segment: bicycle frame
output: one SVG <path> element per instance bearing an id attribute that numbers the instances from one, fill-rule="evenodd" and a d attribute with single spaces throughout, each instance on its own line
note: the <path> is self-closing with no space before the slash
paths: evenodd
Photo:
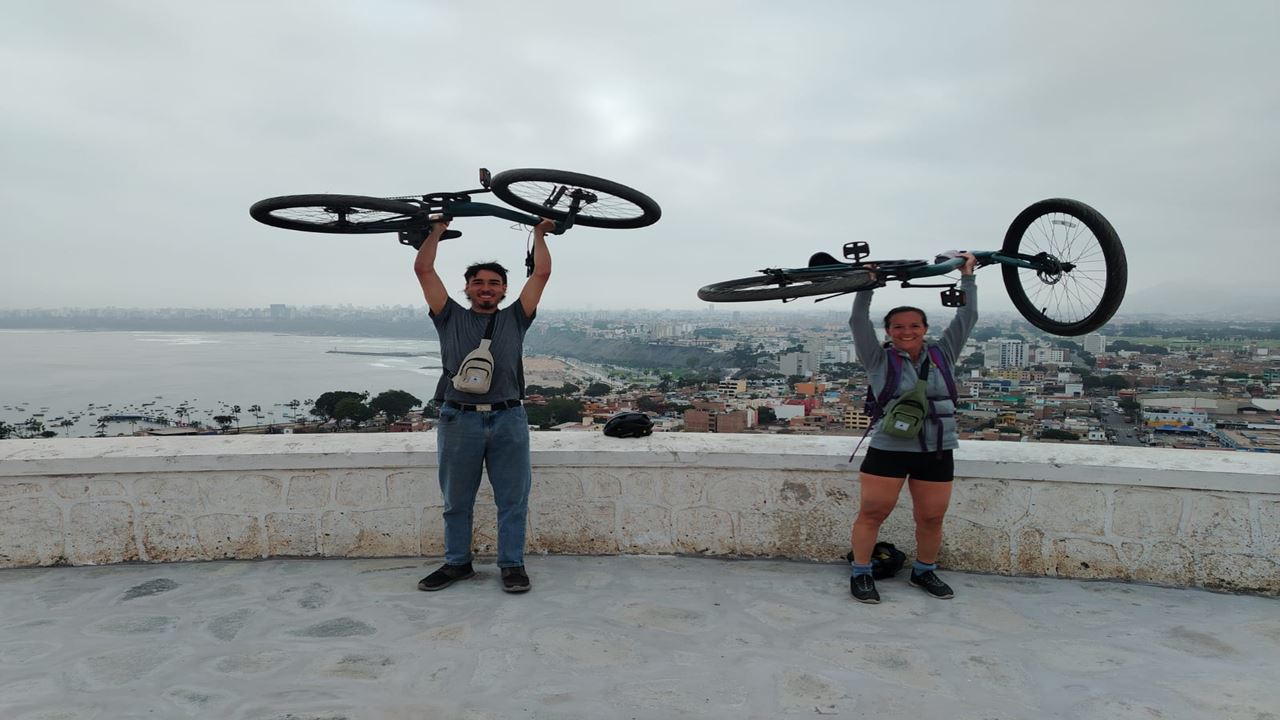
<path id="1" fill-rule="evenodd" d="M 773 269 L 760 271 L 770 274 L 777 273 L 790 277 L 802 278 L 808 275 L 820 275 L 843 269 L 865 269 L 875 271 L 884 285 L 890 282 L 907 282 L 914 279 L 942 276 L 957 270 L 964 264 L 964 257 L 939 257 L 932 265 L 926 261 L 909 267 L 889 267 L 880 268 L 876 262 L 839 263 L 799 268 Z M 1039 271 L 1051 272 L 1061 269 L 1047 259 L 1034 256 L 1015 255 L 996 250 L 971 251 L 980 267 L 996 264 L 1009 265 Z"/>

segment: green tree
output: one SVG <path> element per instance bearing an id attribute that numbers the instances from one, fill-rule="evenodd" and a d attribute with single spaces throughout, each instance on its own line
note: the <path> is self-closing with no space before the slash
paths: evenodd
<path id="1" fill-rule="evenodd" d="M 756 408 L 758 422 L 763 425 L 766 424 L 771 424 L 777 421 L 776 412 L 772 407 L 766 406 L 760 406 Z"/>
<path id="2" fill-rule="evenodd" d="M 610 394 L 612 390 L 611 386 L 605 383 L 599 382 L 590 383 L 583 393 L 588 396 L 602 396 Z"/>
<path id="3" fill-rule="evenodd" d="M 213 418 L 214 422 L 218 424 L 223 432 L 227 432 L 236 419 L 234 416 L 228 415 L 218 415 Z"/>
<path id="4" fill-rule="evenodd" d="M 1078 434 L 1068 431 L 1050 428 L 1041 431 L 1041 439 L 1060 440 L 1076 440 L 1079 438 Z"/>
<path id="5" fill-rule="evenodd" d="M 368 392 L 362 393 L 347 391 L 331 391 L 323 393 L 316 401 L 310 413 L 322 419 L 336 419 L 336 407 L 344 399 L 354 399 L 361 402 L 368 396 Z"/>
<path id="6" fill-rule="evenodd" d="M 555 425 L 567 422 L 578 422 L 582 420 L 583 406 L 581 402 L 572 398 L 552 398 L 544 405 L 526 405 L 526 412 L 530 423 L 545 429 Z"/>
<path id="7" fill-rule="evenodd" d="M 0 439 L 7 439 L 14 433 L 14 427 L 3 421 L 0 421 Z"/>
<path id="8" fill-rule="evenodd" d="M 374 416 L 374 411 L 360 399 L 351 397 L 345 397 L 339 400 L 334 410 L 333 417 L 340 423 L 348 421 L 356 428 Z"/>
<path id="9" fill-rule="evenodd" d="M 384 415 L 388 423 L 394 422 L 408 414 L 413 407 L 422 406 L 422 401 L 406 391 L 400 390 L 388 390 L 379 394 L 370 401 L 369 406 L 375 414 L 379 413 Z"/>

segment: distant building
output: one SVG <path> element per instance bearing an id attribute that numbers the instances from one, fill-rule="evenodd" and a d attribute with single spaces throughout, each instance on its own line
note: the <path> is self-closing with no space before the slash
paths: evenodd
<path id="1" fill-rule="evenodd" d="M 983 347 L 984 366 L 988 368 L 1022 368 L 1028 366 L 1027 357 L 1027 346 L 1022 340 L 1010 339 L 999 339 L 986 342 Z"/>
<path id="2" fill-rule="evenodd" d="M 718 390 L 720 394 L 728 397 L 735 397 L 741 394 L 745 394 L 747 389 L 747 379 L 727 379 L 720 382 L 718 386 Z"/>
<path id="3" fill-rule="evenodd" d="M 1083 345 L 1085 351 L 1091 354 L 1096 355 L 1106 352 L 1107 338 L 1099 333 L 1091 333 L 1084 336 Z"/>
<path id="4" fill-rule="evenodd" d="M 754 424 L 754 411 L 738 410 L 724 412 L 707 410 L 691 409 L 684 412 L 685 432 L 692 432 L 738 433 L 744 431 Z"/>
<path id="5" fill-rule="evenodd" d="M 816 372 L 818 365 L 818 360 L 815 353 L 803 352 L 784 353 L 779 359 L 780 371 L 784 376 L 798 376 L 807 377 L 811 376 Z"/>

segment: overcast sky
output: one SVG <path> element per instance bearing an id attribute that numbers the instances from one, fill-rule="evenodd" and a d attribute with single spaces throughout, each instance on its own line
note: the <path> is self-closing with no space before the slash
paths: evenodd
<path id="1" fill-rule="evenodd" d="M 1280 306 L 1275 267 L 1280 267 L 1280 96 L 1280 3 L 1266 0 L 1231 2 L 643 2 L 361 2 L 8 0 L 0 30 L 0 308 L 422 304 L 411 268 L 414 253 L 389 235 L 343 236 L 286 231 L 257 224 L 246 212 L 261 197 L 318 192 L 396 196 L 473 188 L 477 168 L 550 167 L 601 176 L 638 188 L 661 203 L 663 220 L 642 230 L 575 229 L 553 241 L 554 272 L 544 308 L 697 308 L 696 288 L 772 266 L 802 265 L 816 249 L 838 254 L 843 242 L 866 239 L 880 258 L 924 258 L 950 248 L 997 248 L 1013 215 L 1042 197 L 1072 197 L 1093 205 L 1113 222 L 1128 252 L 1132 301 L 1169 297 L 1172 287 L 1242 288 Z M 438 267 L 459 290 L 465 264 L 489 259 L 520 269 L 527 233 L 493 217 L 456 221 L 465 236 L 442 246 Z M 979 273 L 986 308 L 1004 298 L 997 271 Z M 936 297 L 891 290 L 904 301 L 936 307 Z"/>

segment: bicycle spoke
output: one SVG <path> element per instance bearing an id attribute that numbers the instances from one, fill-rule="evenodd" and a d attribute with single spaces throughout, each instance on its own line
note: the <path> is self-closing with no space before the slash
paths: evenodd
<path id="1" fill-rule="evenodd" d="M 1063 213 L 1049 213 L 1038 218 L 1028 227 L 1023 239 L 1022 251 L 1031 255 L 1042 252 L 1072 266 L 1072 270 L 1047 279 L 1041 277 L 1037 271 L 1026 269 L 1019 270 L 1019 280 L 1029 300 L 1047 317 L 1063 323 L 1075 323 L 1087 317 L 1101 300 L 1106 287 L 1106 260 L 1096 238 L 1086 224 L 1073 216 Z"/>
<path id="2" fill-rule="evenodd" d="M 558 210 L 564 212 L 568 211 L 579 189 L 564 186 L 557 183 L 527 181 L 511 185 L 511 191 L 518 196 L 538 206 Z M 618 219 L 627 219 L 639 216 L 642 212 L 635 204 L 628 200 L 597 191 L 587 191 L 595 201 L 580 203 L 579 214 L 597 218 Z"/>

